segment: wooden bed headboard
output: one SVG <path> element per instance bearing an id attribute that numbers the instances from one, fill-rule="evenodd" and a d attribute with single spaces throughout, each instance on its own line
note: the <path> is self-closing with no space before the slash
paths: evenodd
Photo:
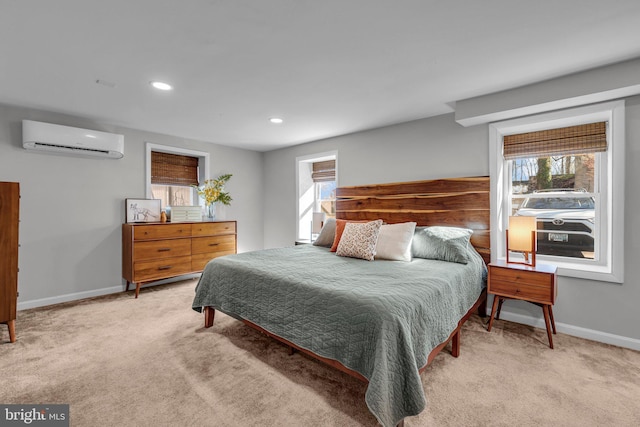
<path id="1" fill-rule="evenodd" d="M 477 177 L 454 178 L 396 183 L 343 187 L 336 188 L 336 219 L 369 220 L 381 219 L 388 223 L 396 223 L 414 221 L 420 226 L 438 225 L 464 227 L 474 231 L 470 241 L 486 262 L 490 262 L 491 253 L 490 246 L 490 177 Z"/>

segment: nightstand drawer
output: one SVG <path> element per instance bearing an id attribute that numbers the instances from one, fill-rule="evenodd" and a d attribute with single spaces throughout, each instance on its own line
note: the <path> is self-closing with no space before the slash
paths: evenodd
<path id="1" fill-rule="evenodd" d="M 491 266 L 490 272 L 492 280 L 499 280 L 521 284 L 521 283 L 533 285 L 550 287 L 552 279 L 552 275 L 537 272 L 502 268 Z"/>
<path id="2" fill-rule="evenodd" d="M 489 283 L 488 290 L 489 293 L 508 297 L 547 304 L 551 304 L 554 300 L 554 290 L 550 283 L 541 286 L 524 282 L 520 282 L 514 279 L 509 280 L 509 281 L 496 278 L 493 274 L 494 270 L 493 270 L 491 279 Z"/>

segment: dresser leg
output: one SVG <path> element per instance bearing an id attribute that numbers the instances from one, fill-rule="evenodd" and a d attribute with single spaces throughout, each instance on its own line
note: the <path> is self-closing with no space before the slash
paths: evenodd
<path id="1" fill-rule="evenodd" d="M 491 330 L 496 311 L 498 304 L 499 297 L 496 295 L 494 295 L 491 314 L 488 326 L 488 332 L 492 331 Z"/>
<path id="2" fill-rule="evenodd" d="M 130 284 L 130 283 L 127 279 L 126 284 L 125 292 L 128 292 Z"/>
<path id="3" fill-rule="evenodd" d="M 10 320 L 7 322 L 9 333 L 10 342 L 13 343 L 15 343 L 16 339 L 15 326 L 15 318 L 14 320 Z"/>
<path id="4" fill-rule="evenodd" d="M 551 326 L 552 326 L 553 334 L 557 334 L 556 329 L 553 312 L 552 307 L 550 304 L 548 307 L 549 311 Z"/>
<path id="5" fill-rule="evenodd" d="M 136 298 L 138 298 L 141 285 L 141 284 L 139 281 L 137 284 L 136 282 L 135 297 Z"/>
<path id="6" fill-rule="evenodd" d="M 553 346 L 552 335 L 550 318 L 549 311 L 549 305 L 542 305 L 544 316 L 547 332 L 549 343 L 550 348 L 553 349 Z"/>

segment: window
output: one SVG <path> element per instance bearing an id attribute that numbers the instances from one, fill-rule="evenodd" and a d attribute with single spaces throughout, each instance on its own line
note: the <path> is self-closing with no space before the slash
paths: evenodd
<path id="1" fill-rule="evenodd" d="M 623 243 L 624 115 L 624 102 L 614 102 L 524 118 L 494 124 L 490 126 L 492 193 L 492 229 L 499 230 L 492 238 L 493 255 L 501 258 L 505 256 L 504 231 L 510 215 L 533 216 L 537 218 L 537 256 L 540 261 L 557 264 L 561 275 L 617 282 L 622 282 Z"/>
<path id="2" fill-rule="evenodd" d="M 319 230 L 318 213 L 322 213 L 321 217 L 325 218 L 335 217 L 335 197 L 337 181 L 336 166 L 337 156 L 334 152 L 296 158 L 297 168 L 297 199 L 297 239 L 312 239 Z"/>
<path id="3" fill-rule="evenodd" d="M 193 206 L 193 185 L 198 185 L 198 168 L 199 158 L 191 156 L 153 151 L 151 153 L 151 184 L 152 198 L 157 199 L 162 199 L 162 206 Z"/>
<path id="4" fill-rule="evenodd" d="M 193 206 L 201 204 L 195 190 L 192 186 L 204 181 L 208 175 L 208 165 L 209 153 L 147 143 L 147 198 L 160 199 L 163 209 L 168 206 Z"/>

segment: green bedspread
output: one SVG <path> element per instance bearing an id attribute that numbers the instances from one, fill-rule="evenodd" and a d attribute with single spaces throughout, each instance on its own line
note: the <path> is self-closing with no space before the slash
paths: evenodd
<path id="1" fill-rule="evenodd" d="M 419 414 L 425 408 L 425 397 L 418 370 L 425 365 L 430 351 L 449 337 L 460 319 L 473 305 L 485 285 L 486 269 L 480 256 L 471 248 L 470 263 L 463 264 L 414 258 L 412 262 L 376 260 L 372 262 L 337 256 L 326 249 L 309 245 L 265 250 L 221 257 L 209 262 L 199 281 L 192 307 L 199 312 L 204 306 L 211 306 L 235 317 L 248 320 L 273 333 L 321 356 L 339 361 L 347 367 L 361 374 L 369 380 L 365 398 L 368 407 L 383 426 L 394 426 L 404 417 Z"/>

